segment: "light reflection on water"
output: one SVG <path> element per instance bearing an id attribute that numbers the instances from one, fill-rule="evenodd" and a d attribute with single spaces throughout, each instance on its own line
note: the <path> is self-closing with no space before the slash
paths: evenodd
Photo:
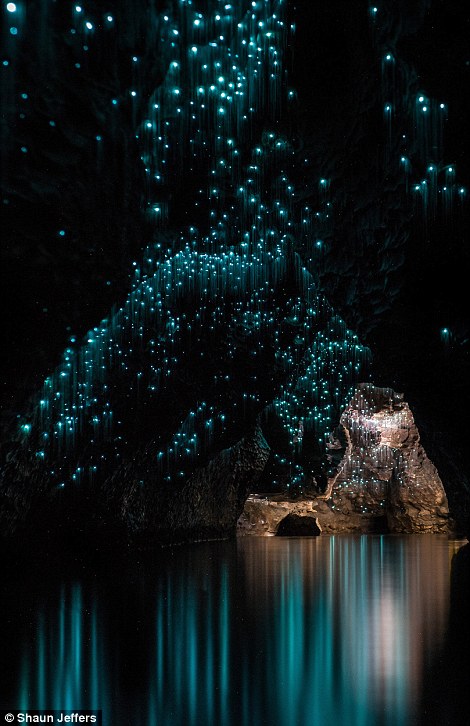
<path id="1" fill-rule="evenodd" d="M 133 567 L 117 566 L 95 577 L 44 579 L 17 592 L 10 588 L 11 601 L 3 604 L 6 641 L 16 644 L 17 662 L 2 655 L 4 704 L 13 708 L 103 708 L 105 726 L 131 723 L 135 726 L 223 726 L 270 724 L 276 726 L 343 726 L 403 726 L 412 722 L 420 702 L 423 678 L 443 643 L 448 618 L 450 558 L 462 543 L 435 536 L 366 536 L 293 539 L 247 538 L 231 543 L 210 543 L 166 552 L 162 562 Z"/>

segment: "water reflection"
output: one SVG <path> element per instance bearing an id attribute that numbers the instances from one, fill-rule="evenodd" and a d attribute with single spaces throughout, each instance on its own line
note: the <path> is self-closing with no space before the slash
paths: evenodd
<path id="1" fill-rule="evenodd" d="M 14 701 L 22 711 L 30 708 L 75 709 L 79 703 L 84 708 L 106 708 L 108 703 L 107 692 L 107 664 L 104 656 L 105 636 L 99 616 L 100 602 L 81 583 L 62 585 L 57 602 L 41 603 L 29 624 L 33 629 L 27 640 L 22 642 L 18 696 Z"/>
<path id="2" fill-rule="evenodd" d="M 450 556 L 462 544 L 439 537 L 368 536 L 301 539 L 247 538 L 235 543 L 211 543 L 167 553 L 163 562 L 129 567 L 122 563 L 97 577 L 35 579 L 12 586 L 3 607 L 4 648 L 1 657 L 3 685 L 2 705 L 23 708 L 103 708 L 105 726 L 131 723 L 135 726 L 219 726 L 271 724 L 281 726 L 333 725 L 402 726 L 415 720 L 420 703 L 423 678 L 444 641 L 448 614 Z"/>
<path id="3" fill-rule="evenodd" d="M 254 640 L 266 643 L 268 669 L 264 670 L 265 662 L 250 664 L 250 670 L 257 669 L 254 678 L 270 696 L 268 704 L 262 704 L 257 694 L 250 693 L 253 698 L 250 708 L 258 721 L 267 705 L 270 717 L 276 722 L 276 714 L 281 714 L 278 723 L 313 724 L 312 714 L 317 714 L 324 724 L 405 724 L 412 716 L 420 691 L 423 668 L 440 645 L 444 636 L 448 605 L 449 547 L 446 539 L 424 538 L 360 537 L 310 540 L 291 540 L 283 544 L 266 539 L 254 552 L 248 547 L 241 555 L 245 565 L 248 601 L 260 606 L 266 620 L 261 631 L 253 634 Z"/>

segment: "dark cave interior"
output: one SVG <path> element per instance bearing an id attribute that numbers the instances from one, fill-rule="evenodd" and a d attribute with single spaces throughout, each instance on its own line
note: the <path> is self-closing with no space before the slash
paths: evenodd
<path id="1" fill-rule="evenodd" d="M 237 293 L 228 288 L 214 335 L 203 326 L 196 344 L 187 329 L 178 343 L 182 356 L 155 409 L 144 393 L 123 397 L 130 376 L 113 373 L 114 396 L 109 397 L 116 417 L 123 419 L 121 462 L 143 452 L 151 459 L 193 407 L 213 405 L 215 417 L 230 403 L 237 409 L 196 461 L 202 466 L 223 448 L 240 440 L 283 387 L 288 366 L 277 354 L 302 344 L 291 304 L 310 285 L 316 288 L 309 301 L 321 311 L 316 325 L 305 304 L 298 315 L 313 336 L 328 328 L 337 314 L 372 357 L 369 369 L 366 354 L 357 375 L 404 392 L 415 414 L 425 448 L 438 467 L 460 527 L 467 527 L 470 494 L 466 449 L 469 337 L 467 309 L 469 148 L 468 137 L 469 12 L 458 0 L 383 1 L 380 7 L 344 0 L 321 3 L 299 0 L 286 8 L 286 25 L 296 24 L 288 41 L 278 87 L 293 101 L 279 103 L 271 90 L 265 108 L 260 100 L 249 130 L 239 137 L 242 164 L 254 164 L 252 150 L 271 126 L 288 150 L 284 158 L 266 153 L 260 192 L 275 196 L 278 173 L 287 173 L 294 190 L 289 201 L 292 228 L 283 227 L 287 262 L 280 282 L 259 307 L 260 293 L 255 286 L 245 312 L 236 309 Z M 17 425 L 28 426 L 43 382 L 61 362 L 61 353 L 83 338 L 136 288 L 135 267 L 150 248 L 163 261 L 185 249 L 188 225 L 197 229 L 199 250 L 217 255 L 219 249 L 239 252 L 248 212 L 230 217 L 236 204 L 235 176 L 217 179 L 223 192 L 215 207 L 221 235 L 206 245 L 212 231 L 211 154 L 199 153 L 189 160 L 191 121 L 174 128 L 164 183 L 149 178 L 143 158 L 153 148 L 142 132 L 148 105 L 168 80 L 174 51 L 158 39 L 164 16 L 181 23 L 181 87 L 185 93 L 194 80 L 186 52 L 192 37 L 178 2 L 117 2 L 111 13 L 103 0 L 87 3 L 88 32 L 74 4 L 53 2 L 48 5 L 33 1 L 16 8 L 18 33 L 12 33 L 12 19 L 3 11 L 1 150 L 4 338 L 1 392 L 5 432 L 2 448 L 8 482 L 31 474 L 42 492 L 37 454 L 18 459 Z M 156 322 L 143 333 L 144 346 L 132 350 L 126 362 L 136 378 L 147 364 L 151 338 L 172 338 L 170 315 L 205 316 L 197 293 L 175 304 L 159 330 Z M 273 309 L 279 331 L 255 339 L 262 352 L 251 359 L 255 323 L 246 324 L 246 316 Z M 290 440 L 272 409 L 262 420 L 276 419 L 264 430 L 269 442 L 283 454 Z M 304 462 L 320 482 L 326 467 L 315 427 L 309 431 L 313 461 Z M 335 426 L 353 379 L 339 383 L 341 395 L 332 393 L 329 423 Z M 217 2 L 193 3 L 190 13 L 210 14 L 220 6 Z M 80 452 L 66 471 L 88 459 L 90 445 L 78 437 Z M 98 443 L 110 462 L 118 446 L 113 438 Z M 301 222 L 304 209 L 319 210 L 309 221 L 304 232 Z M 204 310 L 210 311 L 222 293 L 218 287 L 214 299 L 204 298 Z M 417 117 L 425 103 L 429 103 L 429 126 Z M 297 263 L 305 266 L 309 279 L 300 283 Z M 155 213 L 155 198 L 167 214 L 163 222 Z M 342 338 L 339 328 L 331 335 L 333 347 Z M 200 31 L 201 48 L 213 31 Z M 50 454 L 56 469 L 63 454 Z M 328 375 L 326 357 L 318 379 Z M 237 19 L 249 10 L 240 2 Z M 327 386 L 338 386 L 333 370 Z M 207 136 L 215 131 L 207 120 Z M 153 380 L 143 374 L 149 390 Z"/>

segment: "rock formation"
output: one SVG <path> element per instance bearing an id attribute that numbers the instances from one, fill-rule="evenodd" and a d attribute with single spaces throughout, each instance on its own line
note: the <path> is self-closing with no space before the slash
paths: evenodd
<path id="1" fill-rule="evenodd" d="M 243 512 L 238 521 L 237 529 L 238 535 L 251 535 L 271 536 L 277 534 L 281 523 L 291 520 L 295 517 L 297 520 L 304 519 L 314 519 L 320 534 L 321 529 L 318 522 L 317 514 L 315 510 L 316 500 L 301 497 L 297 500 L 290 500 L 287 496 L 279 495 L 265 496 L 252 494 L 247 499 Z"/>
<path id="2" fill-rule="evenodd" d="M 329 533 L 348 531 L 409 533 L 422 532 L 445 532 L 448 528 L 448 509 L 446 495 L 437 471 L 423 449 L 411 411 L 403 396 L 388 388 L 379 388 L 369 384 L 360 384 L 339 422 L 346 438 L 346 450 L 334 476 L 329 479 L 327 491 L 319 497 L 289 501 L 288 497 L 281 502 L 278 497 L 249 497 L 239 524 L 239 533 L 274 534 L 281 520 L 288 515 L 315 516 L 322 531 Z M 336 449 L 339 445 L 339 440 L 332 437 L 329 446 Z"/>
<path id="3" fill-rule="evenodd" d="M 165 542 L 177 542 L 226 537 L 232 535 L 238 518 L 242 510 L 249 488 L 262 472 L 269 456 L 269 448 L 260 429 L 256 427 L 253 432 L 233 446 L 220 452 L 207 465 L 196 470 L 175 497 L 174 490 L 160 486 L 158 481 L 159 473 L 154 463 L 155 457 L 151 447 L 134 461 L 117 469 L 104 487 L 106 507 L 111 519 L 124 527 L 127 536 L 144 546 Z"/>

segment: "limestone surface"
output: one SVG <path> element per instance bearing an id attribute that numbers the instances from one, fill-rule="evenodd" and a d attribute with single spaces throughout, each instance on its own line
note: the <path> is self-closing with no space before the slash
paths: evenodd
<path id="1" fill-rule="evenodd" d="M 291 499 L 287 496 L 250 496 L 238 524 L 239 534 L 275 534 L 283 519 L 291 515 L 315 517 L 321 530 L 326 533 L 353 532 L 427 533 L 446 532 L 449 528 L 449 515 L 446 495 L 437 470 L 424 451 L 412 413 L 403 396 L 388 388 L 381 388 L 368 384 L 360 384 L 340 420 L 346 443 L 345 452 L 334 476 L 329 479 L 326 492 L 315 497 Z M 339 438 L 331 436 L 331 445 L 337 449 Z"/>

